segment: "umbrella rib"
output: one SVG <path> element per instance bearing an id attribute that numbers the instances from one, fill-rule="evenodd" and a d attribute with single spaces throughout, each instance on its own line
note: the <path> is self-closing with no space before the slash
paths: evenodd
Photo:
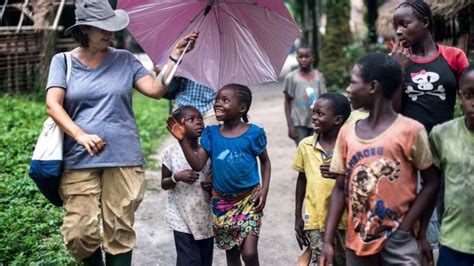
<path id="1" fill-rule="evenodd" d="M 222 34 L 222 29 L 221 24 L 219 18 L 218 12 L 218 8 L 214 8 L 213 10 L 215 21 L 216 19 L 216 24 L 217 24 L 220 35 Z"/>
<path id="2" fill-rule="evenodd" d="M 231 14 L 229 13 L 224 9 L 220 7 L 217 7 L 220 9 L 226 14 L 233 19 L 239 24 L 244 27 L 248 30 L 250 31 L 250 29 L 246 26 L 248 25 L 243 24 L 240 20 Z"/>

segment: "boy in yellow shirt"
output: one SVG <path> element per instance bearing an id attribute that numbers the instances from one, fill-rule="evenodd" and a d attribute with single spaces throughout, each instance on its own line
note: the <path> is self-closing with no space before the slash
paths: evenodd
<path id="1" fill-rule="evenodd" d="M 312 119 L 315 135 L 305 138 L 299 143 L 295 157 L 292 165 L 293 169 L 299 172 L 296 186 L 295 223 L 296 236 L 300 247 L 309 245 L 312 254 L 311 259 L 311 264 L 316 266 L 319 262 L 319 257 L 323 243 L 325 225 L 329 207 L 330 196 L 335 183 L 334 179 L 323 178 L 321 166 L 330 163 L 334 147 L 339 130 L 351 113 L 350 105 L 346 97 L 338 93 L 325 93 L 320 96 L 314 105 L 313 109 Z M 335 237 L 336 256 L 335 265 L 345 265 L 344 237 L 346 224 L 344 218 L 339 225 L 339 230 Z M 303 208 L 303 200 L 304 202 L 304 213 L 302 212 Z"/>

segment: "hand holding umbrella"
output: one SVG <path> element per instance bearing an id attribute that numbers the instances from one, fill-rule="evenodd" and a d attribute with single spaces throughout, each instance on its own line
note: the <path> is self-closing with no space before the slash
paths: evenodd
<path id="1" fill-rule="evenodd" d="M 173 78 L 178 66 L 182 60 L 184 54 L 192 50 L 199 35 L 199 32 L 192 32 L 192 33 L 184 37 L 176 43 L 175 47 L 174 47 L 170 56 L 170 60 L 171 60 L 175 63 L 172 69 L 168 72 L 168 64 L 163 67 L 161 79 L 162 83 L 166 86 L 168 86 Z M 165 81 L 165 76 L 167 77 Z"/>

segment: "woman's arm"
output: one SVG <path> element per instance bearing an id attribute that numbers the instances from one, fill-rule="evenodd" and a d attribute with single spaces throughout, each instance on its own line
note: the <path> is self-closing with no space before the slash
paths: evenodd
<path id="1" fill-rule="evenodd" d="M 259 157 L 261 169 L 262 182 L 262 186 L 260 190 L 255 196 L 255 211 L 262 211 L 265 206 L 265 204 L 269 189 L 269 185 L 271 173 L 271 163 L 266 149 L 257 157 Z"/>
<path id="2" fill-rule="evenodd" d="M 63 107 L 63 105 L 65 94 L 65 89 L 57 87 L 52 87 L 47 90 L 46 99 L 47 113 L 65 133 L 75 140 L 76 142 L 85 147 L 88 153 L 92 156 L 101 152 L 105 147 L 106 143 L 98 135 L 88 134 L 75 124 L 71 118 L 66 112 Z"/>
<path id="3" fill-rule="evenodd" d="M 154 78 L 149 75 L 147 75 L 136 81 L 134 85 L 137 90 L 143 94 L 150 97 L 154 98 L 159 99 L 166 93 L 167 87 L 164 83 L 164 81 L 168 76 L 170 74 L 171 70 L 175 63 L 172 59 L 168 59 L 166 63 L 166 71 L 162 71 Z M 188 52 L 192 50 L 198 37 L 198 32 L 194 32 L 182 38 L 176 45 L 171 54 L 171 57 L 176 60 L 177 60 L 184 50 L 188 42 L 189 41 L 193 41 L 187 51 Z"/>

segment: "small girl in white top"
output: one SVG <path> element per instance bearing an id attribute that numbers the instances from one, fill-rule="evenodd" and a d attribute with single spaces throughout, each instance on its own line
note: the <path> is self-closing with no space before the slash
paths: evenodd
<path id="1" fill-rule="evenodd" d="M 173 229 L 177 254 L 177 265 L 199 265 L 203 266 L 212 265 L 213 249 L 213 235 L 211 205 L 211 183 L 209 179 L 211 171 L 209 161 L 200 172 L 193 171 L 187 161 L 179 144 L 175 143 L 165 148 L 161 155 L 162 167 L 162 180 L 161 185 L 163 189 L 168 191 L 168 203 L 167 207 L 166 220 L 169 226 Z M 195 107 L 189 106 L 182 106 L 171 114 L 176 120 L 180 121 L 184 118 L 184 125 L 186 129 L 186 137 L 190 143 L 192 143 L 197 150 L 198 146 L 198 140 L 203 130 L 204 126 L 200 112 Z"/>

